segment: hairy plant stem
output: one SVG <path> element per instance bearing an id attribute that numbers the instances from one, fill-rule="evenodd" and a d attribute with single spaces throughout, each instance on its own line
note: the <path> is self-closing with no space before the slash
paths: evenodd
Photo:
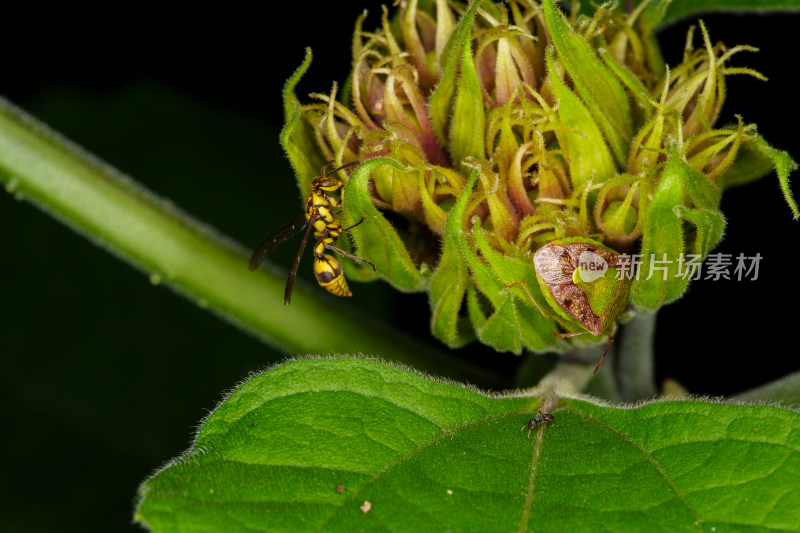
<path id="1" fill-rule="evenodd" d="M 800 406 L 800 370 L 774 381 L 735 395 L 733 399 L 751 402 L 756 402 L 761 401 L 765 402 L 780 403 L 784 405 L 789 405 Z"/>
<path id="2" fill-rule="evenodd" d="M 642 314 L 634 317 L 620 328 L 617 337 L 610 347 L 601 367 L 596 366 L 608 346 L 600 344 L 572 350 L 562 355 L 558 364 L 549 366 L 539 354 L 531 354 L 515 376 L 517 386 L 523 386 L 537 382 L 536 392 L 557 390 L 569 393 L 585 392 L 610 401 L 633 401 L 655 396 L 657 392 L 654 379 L 653 348 L 656 314 Z M 591 375 L 596 367 L 598 372 Z"/>
<path id="3" fill-rule="evenodd" d="M 582 363 L 561 360 L 551 372 L 546 375 L 532 391 L 533 395 L 541 396 L 541 407 L 544 412 L 552 410 L 560 398 L 568 396 L 573 396 L 584 389 L 592 376 L 592 368 Z"/>
<path id="4" fill-rule="evenodd" d="M 496 377 L 455 357 L 419 344 L 398 332 L 348 307 L 319 296 L 319 289 L 307 290 L 301 285 L 296 286 L 291 306 L 283 306 L 285 274 L 273 268 L 249 272 L 247 266 L 248 250 L 177 209 L 172 203 L 155 195 L 54 132 L 8 102 L 0 98 L 0 180 L 4 181 L 6 190 L 19 200 L 27 200 L 110 252 L 144 272 L 154 284 L 163 283 L 193 302 L 283 351 L 292 354 L 360 353 L 409 364 L 419 369 L 457 379 L 467 379 L 481 386 L 491 386 L 498 382 Z"/>
<path id="5" fill-rule="evenodd" d="M 655 396 L 657 392 L 654 374 L 654 363 L 653 338 L 655 331 L 656 313 L 652 314 L 638 314 L 620 328 L 620 332 L 615 343 L 616 354 L 612 363 L 618 391 L 621 401 L 633 401 Z"/>

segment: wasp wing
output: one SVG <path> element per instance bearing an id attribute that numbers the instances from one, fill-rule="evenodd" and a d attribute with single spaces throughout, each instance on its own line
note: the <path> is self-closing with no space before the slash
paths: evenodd
<path id="1" fill-rule="evenodd" d="M 269 237 L 259 245 L 252 255 L 249 262 L 249 268 L 251 271 L 258 267 L 279 245 L 283 243 L 304 227 L 307 222 L 304 212 L 284 227 Z"/>
<path id="2" fill-rule="evenodd" d="M 292 292 L 300 262 L 310 234 L 313 228 L 313 224 L 308 224 L 305 231 L 301 244 L 290 271 L 285 290 L 284 302 L 285 306 L 290 304 Z"/>

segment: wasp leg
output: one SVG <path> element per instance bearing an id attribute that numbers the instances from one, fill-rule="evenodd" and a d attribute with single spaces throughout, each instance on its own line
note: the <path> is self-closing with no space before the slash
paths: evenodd
<path id="1" fill-rule="evenodd" d="M 324 247 L 329 250 L 333 251 L 342 256 L 345 257 L 367 263 L 371 266 L 376 273 L 378 268 L 370 261 L 342 250 L 334 245 L 329 243 L 324 243 Z"/>
<path id="2" fill-rule="evenodd" d="M 341 230 L 342 232 L 346 232 L 359 225 L 364 222 L 365 218 L 362 214 L 362 216 L 361 219 L 356 223 L 348 227 Z"/>

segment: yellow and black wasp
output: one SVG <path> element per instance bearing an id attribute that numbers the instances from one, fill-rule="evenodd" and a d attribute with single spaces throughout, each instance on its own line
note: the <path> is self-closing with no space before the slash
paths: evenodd
<path id="1" fill-rule="evenodd" d="M 314 247 L 314 274 L 319 284 L 334 295 L 346 297 L 352 295 L 339 262 L 335 257 L 324 252 L 329 250 L 349 258 L 367 263 L 377 272 L 375 265 L 369 261 L 340 249 L 335 244 L 341 233 L 349 231 L 363 222 L 363 218 L 351 226 L 344 229 L 340 220 L 334 217 L 333 210 L 341 205 L 332 195 L 342 190 L 344 183 L 332 174 L 346 168 L 360 163 L 352 162 L 335 169 L 326 174 L 325 170 L 331 163 L 322 168 L 321 174 L 311 182 L 311 192 L 306 201 L 305 212 L 260 244 L 251 257 L 248 267 L 251 271 L 258 267 L 277 247 L 299 231 L 305 228 L 301 244 L 290 271 L 285 290 L 284 304 L 289 305 L 296 276 L 301 258 L 312 230 L 317 241 Z"/>

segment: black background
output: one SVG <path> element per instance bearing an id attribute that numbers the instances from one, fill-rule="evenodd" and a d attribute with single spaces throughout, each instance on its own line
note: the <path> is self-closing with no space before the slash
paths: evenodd
<path id="1" fill-rule="evenodd" d="M 284 356 L 163 288 L 151 286 L 147 278 L 31 206 L 0 195 L 0 362 L 0 429 L 0 518 L 6 531 L 116 531 L 129 528 L 136 487 L 150 471 L 187 447 L 195 425 L 228 389 L 251 372 L 279 360 Z M 315 60 L 297 92 L 328 91 L 333 80 L 343 81 L 349 71 L 352 24 L 365 5 L 371 10 L 366 27 L 378 25 L 379 3 L 293 3 L 262 13 L 261 6 L 229 2 L 207 9 L 190 4 L 78 2 L 5 6 L 0 37 L 0 93 L 60 132 L 237 241 L 252 246 L 293 217 L 301 207 L 296 186 L 277 141 L 282 119 L 280 92 L 284 81 L 302 61 L 305 45 L 314 47 Z M 795 301 L 800 294 L 794 275 L 798 226 L 781 196 L 775 176 L 768 176 L 756 183 L 726 192 L 721 205 L 729 224 L 719 252 L 763 256 L 759 281 L 697 281 L 682 300 L 660 312 L 656 341 L 658 379 L 673 377 L 698 394 L 728 395 L 799 369 L 794 343 Z M 759 131 L 776 146 L 800 156 L 795 130 L 799 118 L 793 60 L 797 18 L 791 15 L 741 16 L 705 15 L 713 41 L 759 46 L 762 52 L 737 56 L 731 64 L 756 68 L 771 79 L 766 83 L 743 76 L 731 77 L 722 123 L 731 123 L 736 113 L 759 125 Z M 429 335 L 427 297 L 397 294 L 382 283 L 355 285 L 351 303 L 437 345 Z M 689 21 L 674 24 L 659 35 L 669 64 L 679 63 Z M 510 375 L 520 359 L 471 346 L 462 350 L 485 365 Z M 275 253 L 274 261 L 287 267 L 296 250 L 290 245 Z"/>

